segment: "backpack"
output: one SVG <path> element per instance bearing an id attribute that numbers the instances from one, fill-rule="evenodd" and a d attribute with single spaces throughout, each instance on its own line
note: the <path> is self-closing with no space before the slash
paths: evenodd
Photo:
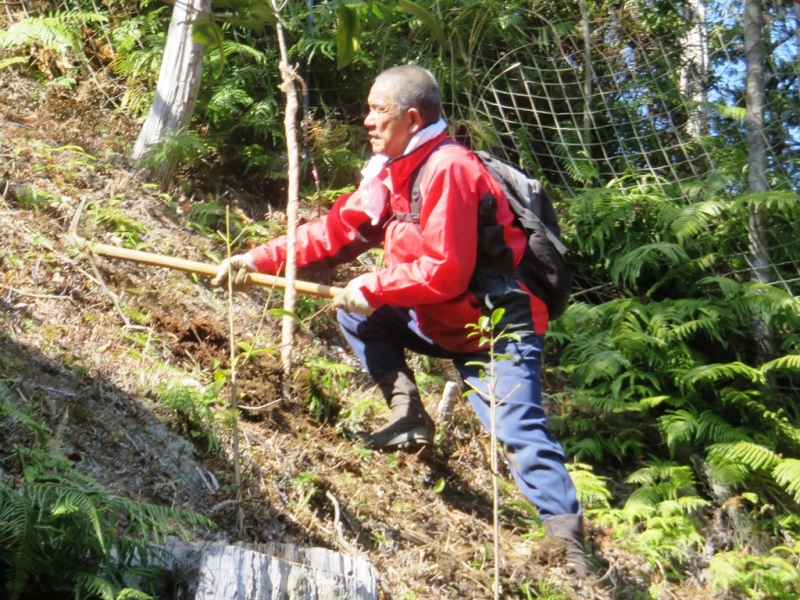
<path id="1" fill-rule="evenodd" d="M 476 155 L 490 174 L 502 188 L 516 217 L 516 223 L 528 234 L 528 245 L 520 267 L 524 284 L 547 305 L 550 321 L 558 318 L 566 309 L 571 292 L 571 276 L 565 261 L 566 247 L 560 239 L 560 229 L 552 202 L 539 180 L 531 178 L 512 165 L 484 151 L 476 151 Z M 419 222 L 420 186 L 426 160 L 413 176 L 411 191 L 411 215 L 394 215 L 401 218 L 406 217 L 415 222 Z"/>

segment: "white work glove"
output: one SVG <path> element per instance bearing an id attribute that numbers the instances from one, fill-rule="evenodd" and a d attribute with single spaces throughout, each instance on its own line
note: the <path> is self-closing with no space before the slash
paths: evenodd
<path id="1" fill-rule="evenodd" d="M 349 312 L 370 316 L 376 310 L 367 301 L 360 289 L 362 282 L 361 277 L 357 277 L 348 283 L 347 286 L 332 299 L 332 304 L 335 308 L 339 308 Z"/>
<path id="2" fill-rule="evenodd" d="M 247 254 L 238 254 L 225 259 L 221 262 L 216 276 L 211 280 L 210 284 L 215 287 L 225 285 L 228 279 L 229 273 L 233 276 L 232 284 L 235 291 L 247 292 L 253 286 L 248 273 L 257 271 L 255 265 L 251 256 Z"/>

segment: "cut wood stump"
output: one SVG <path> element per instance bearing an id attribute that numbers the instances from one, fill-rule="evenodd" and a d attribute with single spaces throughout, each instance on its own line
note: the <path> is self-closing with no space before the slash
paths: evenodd
<path id="1" fill-rule="evenodd" d="M 376 571 L 365 557 L 348 555 L 322 548 L 305 548 L 290 544 L 270 543 L 266 544 L 233 545 L 222 542 L 196 544 L 173 542 L 167 548 L 176 562 L 166 566 L 186 581 L 182 597 L 197 600 L 377 600 Z"/>

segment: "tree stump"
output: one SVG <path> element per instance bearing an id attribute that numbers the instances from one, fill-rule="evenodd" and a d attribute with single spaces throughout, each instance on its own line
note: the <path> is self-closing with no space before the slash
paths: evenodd
<path id="1" fill-rule="evenodd" d="M 376 574 L 370 562 L 365 557 L 348 555 L 322 548 L 304 548 L 290 544 L 266 544 L 232 545 L 221 542 L 201 544 L 187 544 L 175 542 L 167 547 L 176 562 L 168 567 L 185 580 L 184 597 L 200 600 L 377 600 Z"/>

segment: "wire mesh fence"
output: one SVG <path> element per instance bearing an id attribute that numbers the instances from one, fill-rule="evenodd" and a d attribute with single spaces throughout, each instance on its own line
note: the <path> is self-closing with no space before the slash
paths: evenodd
<path id="1" fill-rule="evenodd" d="M 749 151 L 745 125 L 745 74 L 742 6 L 738 3 L 692 0 L 667 5 L 641 0 L 623 3 L 582 0 L 556 5 L 521 0 L 452 3 L 448 10 L 432 4 L 430 9 L 440 12 L 452 45 L 440 58 L 437 73 L 448 99 L 448 116 L 455 131 L 474 147 L 487 147 L 543 179 L 562 198 L 574 197 L 588 189 L 614 186 L 622 191 L 645 181 L 665 193 L 688 197 L 699 182 L 720 178 L 722 192 L 732 197 L 746 193 Z M 87 45 L 100 36 L 112 62 L 99 59 L 100 51 L 87 52 L 82 67 L 110 104 L 130 104 L 141 87 L 141 74 L 157 55 L 157 43 L 138 41 L 142 54 L 127 50 L 127 71 L 140 77 L 136 88 L 113 83 L 109 66 L 119 67 L 124 59 L 121 47 L 121 22 L 134 16 L 138 8 L 129 2 L 109 7 L 95 2 L 6 0 L 2 2 L 6 24 L 37 16 L 58 14 L 59 29 L 53 24 L 39 42 L 63 50 L 65 56 L 78 56 L 77 45 Z M 797 92 L 799 64 L 797 19 L 788 3 L 764 2 L 766 121 L 761 135 L 766 148 L 765 163 L 771 190 L 797 190 L 800 177 L 800 103 Z M 800 275 L 792 240 L 773 236 L 769 241 L 773 281 L 796 294 Z M 342 89 L 330 91 L 327 105 L 351 114 L 361 110 Z M 101 21 L 88 21 L 74 29 L 66 16 L 105 12 L 116 22 L 105 30 Z M 438 54 L 429 40 L 413 49 L 423 62 Z M 738 249 L 746 265 L 751 248 L 743 246 Z M 41 64 L 53 53 L 31 53 Z M 159 24 L 153 19 L 140 31 L 151 32 Z M 233 98 L 244 93 L 234 89 L 225 96 Z"/>
<path id="2" fill-rule="evenodd" d="M 466 124 L 459 130 L 472 146 L 486 146 L 546 181 L 561 198 L 568 199 L 593 188 L 614 187 L 623 191 L 646 182 L 668 195 L 689 197 L 699 184 L 718 178 L 720 196 L 730 198 L 748 193 L 749 150 L 746 129 L 745 75 L 742 5 L 732 3 L 691 0 L 671 9 L 648 2 L 615 3 L 583 2 L 537 10 L 518 2 L 498 34 L 498 21 L 485 20 L 482 32 L 472 30 L 468 93 L 451 103 L 455 123 Z M 760 134 L 766 148 L 765 166 L 771 190 L 797 192 L 799 180 L 800 108 L 796 89 L 798 70 L 797 20 L 787 5 L 764 3 L 763 43 L 766 50 L 765 125 Z M 769 237 L 765 253 L 771 259 L 768 281 L 797 296 L 800 267 L 783 230 Z M 752 271 L 751 247 L 745 243 L 738 249 L 739 263 Z"/>

